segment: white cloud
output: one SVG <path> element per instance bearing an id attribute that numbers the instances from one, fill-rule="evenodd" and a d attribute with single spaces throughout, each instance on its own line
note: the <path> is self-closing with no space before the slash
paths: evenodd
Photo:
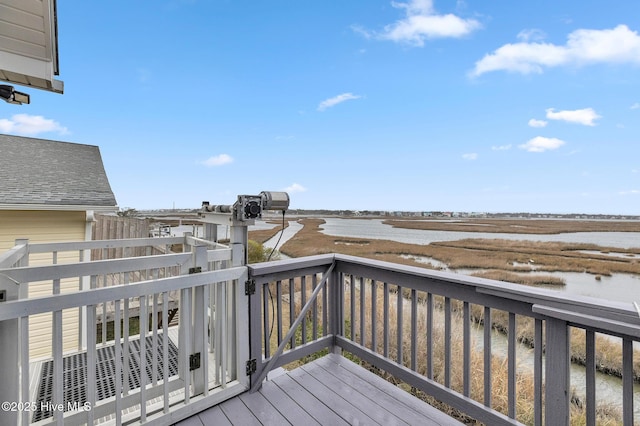
<path id="1" fill-rule="evenodd" d="M 359 34 L 366 39 L 370 39 L 375 36 L 373 35 L 375 34 L 370 31 L 366 30 L 366 29 L 359 25 L 351 25 L 351 30 Z"/>
<path id="2" fill-rule="evenodd" d="M 539 136 L 530 140 L 526 143 L 518 146 L 523 149 L 529 152 L 543 152 L 548 150 L 552 150 L 556 149 L 565 144 L 565 142 L 559 139 L 555 138 L 548 138 Z"/>
<path id="3" fill-rule="evenodd" d="M 590 64 L 605 63 L 623 64 L 622 63 L 640 64 L 640 37 L 636 31 L 632 31 L 625 25 L 619 25 L 612 29 L 598 30 L 579 29 L 569 34 L 566 45 L 555 45 L 550 43 L 534 42 L 522 42 L 504 45 L 477 61 L 470 76 L 478 76 L 484 73 L 501 70 L 517 72 L 524 74 L 535 73 L 542 73 L 544 68 L 563 66 L 581 66 Z"/>
<path id="4" fill-rule="evenodd" d="M 546 127 L 547 123 L 548 125 L 547 121 L 534 119 L 530 119 L 528 123 L 529 126 L 532 127 L 537 128 Z"/>
<path id="5" fill-rule="evenodd" d="M 33 136 L 41 133 L 54 132 L 61 134 L 69 134 L 68 129 L 52 119 L 47 119 L 42 116 L 37 116 L 25 114 L 15 114 L 9 119 L 0 119 L 0 131 L 4 133 Z"/>
<path id="6" fill-rule="evenodd" d="M 507 144 L 509 145 L 493 146 L 492 146 L 491 150 L 497 151 L 510 150 L 512 146 L 511 144 Z"/>
<path id="7" fill-rule="evenodd" d="M 234 161 L 232 157 L 226 154 L 219 154 L 221 155 L 213 156 L 202 162 L 202 164 L 209 167 L 213 167 L 220 166 L 231 163 Z"/>
<path id="8" fill-rule="evenodd" d="M 353 26 L 352 29 L 367 38 L 375 38 L 397 42 L 407 43 L 414 46 L 423 46 L 426 39 L 441 38 L 457 38 L 462 37 L 481 27 L 480 23 L 473 19 L 464 19 L 452 14 L 437 14 L 434 9 L 432 0 L 410 0 L 406 3 L 392 1 L 392 7 L 405 10 L 405 17 L 392 24 L 386 25 L 381 33 L 368 31 L 358 26 Z"/>
<path id="9" fill-rule="evenodd" d="M 340 103 L 347 101 L 362 98 L 358 95 L 354 95 L 351 93 L 344 93 L 337 96 L 325 100 L 320 103 L 317 108 L 318 111 L 323 111 Z"/>
<path id="10" fill-rule="evenodd" d="M 478 154 L 476 153 L 467 153 L 462 155 L 463 159 L 468 160 L 475 160 L 478 158 Z"/>
<path id="11" fill-rule="evenodd" d="M 518 33 L 517 38 L 524 42 L 528 42 L 533 40 L 538 41 L 542 40 L 546 38 L 546 34 L 542 31 L 538 29 L 526 29 L 528 30 L 523 30 Z"/>
<path id="12" fill-rule="evenodd" d="M 624 191 L 620 191 L 619 194 L 620 195 L 626 196 L 627 195 L 640 195 L 640 190 L 628 190 Z"/>
<path id="13" fill-rule="evenodd" d="M 296 193 L 303 192 L 307 191 L 307 188 L 297 183 L 294 183 L 288 187 L 282 190 L 288 193 Z"/>
<path id="14" fill-rule="evenodd" d="M 546 118 L 553 120 L 560 120 L 569 122 L 576 123 L 588 126 L 595 126 L 594 120 L 601 118 L 592 108 L 588 108 L 576 110 L 566 110 L 555 112 L 554 108 L 546 109 Z"/>
<path id="15" fill-rule="evenodd" d="M 633 110 L 637 109 L 640 109 L 640 103 L 637 102 L 633 104 L 633 105 L 629 108 Z"/>

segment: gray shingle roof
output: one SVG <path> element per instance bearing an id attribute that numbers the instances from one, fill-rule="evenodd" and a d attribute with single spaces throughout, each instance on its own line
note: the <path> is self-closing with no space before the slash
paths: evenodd
<path id="1" fill-rule="evenodd" d="M 0 134 L 0 205 L 5 204 L 72 206 L 97 206 L 111 207 L 117 204 L 104 169 L 99 147 L 95 146 Z"/>

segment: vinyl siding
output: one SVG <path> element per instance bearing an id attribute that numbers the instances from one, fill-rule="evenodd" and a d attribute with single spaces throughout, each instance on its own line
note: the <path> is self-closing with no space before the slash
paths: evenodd
<path id="1" fill-rule="evenodd" d="M 0 0 L 0 38 L 2 50 L 42 60 L 51 60 L 52 51 L 49 39 L 50 38 L 48 25 L 46 21 L 49 17 L 49 2 L 41 0 Z"/>
<path id="2" fill-rule="evenodd" d="M 63 93 L 63 82 L 55 80 L 54 76 L 59 74 L 57 46 L 57 38 L 55 0 L 0 0 L 0 80 L 35 87 L 59 93 Z"/>
<path id="3" fill-rule="evenodd" d="M 30 243 L 35 243 L 69 241 L 83 241 L 85 237 L 86 215 L 85 211 L 0 211 L 0 252 L 4 252 L 14 246 L 16 239 L 28 238 Z M 29 341 L 31 358 L 49 357 L 51 353 L 51 334 L 52 314 L 43 314 L 31 317 L 29 323 L 30 331 Z M 77 309 L 63 311 L 63 351 L 73 350 L 78 348 L 79 317 Z M 53 281 L 29 283 L 29 298 L 52 294 Z M 52 254 L 35 254 L 30 256 L 29 262 L 31 266 L 52 264 Z M 61 292 L 77 291 L 79 284 L 79 279 L 63 279 L 60 284 Z M 57 263 L 79 262 L 79 252 L 65 252 L 58 255 Z"/>

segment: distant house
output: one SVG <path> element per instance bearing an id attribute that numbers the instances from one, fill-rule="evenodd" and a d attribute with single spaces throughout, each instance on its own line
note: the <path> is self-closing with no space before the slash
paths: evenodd
<path id="1" fill-rule="evenodd" d="M 27 239 L 33 243 L 64 241 L 90 240 L 94 213 L 117 212 L 117 204 L 104 168 L 99 148 L 95 146 L 0 134 L 0 253 L 14 247 L 16 239 Z M 28 297 L 51 294 L 52 283 L 37 283 L 29 286 Z M 50 338 L 30 344 L 30 351 L 32 355 L 49 353 Z M 61 282 L 61 292 L 73 288 L 77 290 L 79 283 L 76 279 Z M 61 263 L 79 260 L 79 253 L 59 257 L 56 262 Z M 52 263 L 51 257 L 39 259 L 32 256 L 31 264 Z M 69 332 L 69 341 L 64 346 L 77 344 L 77 333 Z M 38 322 L 30 322 L 32 340 L 37 333 Z M 41 320 L 47 322 L 51 321 L 49 316 Z"/>

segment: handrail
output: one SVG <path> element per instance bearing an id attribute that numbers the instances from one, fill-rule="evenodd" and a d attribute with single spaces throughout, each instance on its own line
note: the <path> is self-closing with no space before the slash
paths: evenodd
<path id="1" fill-rule="evenodd" d="M 217 261 L 232 260 L 232 249 L 226 248 L 224 249 L 216 249 L 207 251 L 207 260 L 210 262 Z"/>
<path id="2" fill-rule="evenodd" d="M 604 317 L 598 317 L 564 309 L 535 304 L 532 307 L 532 311 L 538 313 L 542 314 L 550 318 L 555 318 L 582 326 L 583 327 L 588 327 L 595 330 L 601 330 L 616 335 L 633 337 L 640 341 L 640 326 L 635 325 L 616 320 L 609 319 Z"/>
<path id="3" fill-rule="evenodd" d="M 0 269 L 6 268 L 10 268 L 23 258 L 28 252 L 27 244 L 20 244 L 15 246 L 11 249 L 3 254 L 0 255 Z"/>
<path id="4" fill-rule="evenodd" d="M 188 235 L 190 236 L 186 236 L 186 240 L 188 245 L 203 244 L 212 247 L 216 249 L 225 249 L 230 248 L 226 245 L 222 244 L 215 241 L 211 241 L 204 239 L 192 236 Z"/>
<path id="5" fill-rule="evenodd" d="M 184 237 L 151 237 L 147 238 L 139 238 L 119 239 L 103 240 L 81 241 L 54 242 L 52 243 L 29 243 L 31 253 L 43 253 L 55 251 L 70 251 L 94 249 L 109 249 L 127 247 L 138 247 L 149 246 L 159 244 L 178 244 L 184 242 Z"/>
<path id="6" fill-rule="evenodd" d="M 454 273 L 427 269 L 413 266 L 404 265 L 340 254 L 335 254 L 336 261 L 343 264 L 347 269 L 355 274 L 373 269 L 385 273 L 390 276 L 398 273 L 408 277 L 414 277 L 422 280 L 429 279 L 433 285 L 438 281 L 461 285 L 467 287 L 471 286 L 478 295 L 486 295 L 516 302 L 523 302 L 528 305 L 538 305 L 558 308 L 615 321 L 626 322 L 640 326 L 640 317 L 631 302 L 622 302 L 566 293 L 550 289 L 533 287 Z M 440 292 L 447 291 L 443 287 Z"/>
<path id="7" fill-rule="evenodd" d="M 50 265 L 22 267 L 16 268 L 0 269 L 0 273 L 18 282 L 33 282 L 46 280 L 115 273 L 132 271 L 138 269 L 148 269 L 175 266 L 180 266 L 190 261 L 192 257 L 191 253 L 177 253 L 170 254 L 140 257 L 83 262 Z"/>
<path id="8" fill-rule="evenodd" d="M 25 316 L 51 312 L 53 306 L 58 310 L 74 308 L 101 303 L 105 300 L 112 300 L 138 297 L 143 295 L 170 291 L 239 279 L 246 272 L 246 267 L 235 267 L 196 274 L 171 277 L 132 283 L 125 286 L 115 286 L 98 288 L 87 291 L 82 291 L 3 302 L 0 312 L 0 321 L 15 319 Z"/>

